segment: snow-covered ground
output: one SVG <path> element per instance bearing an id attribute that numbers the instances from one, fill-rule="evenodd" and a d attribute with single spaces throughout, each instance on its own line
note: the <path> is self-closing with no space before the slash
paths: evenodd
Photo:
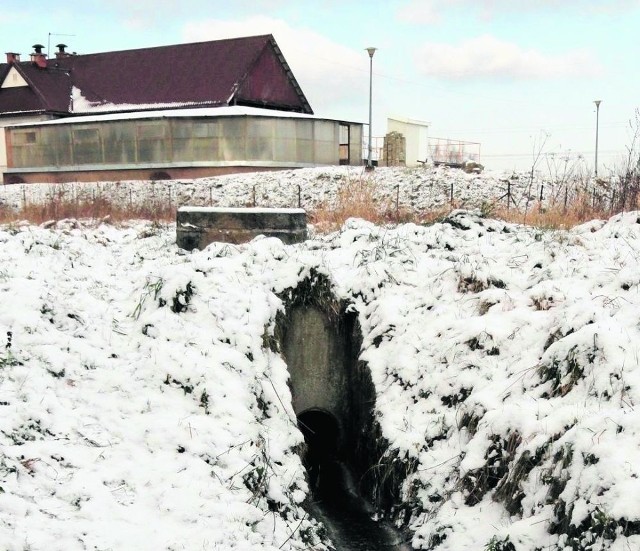
<path id="1" fill-rule="evenodd" d="M 300 442 L 283 359 L 263 345 L 281 303 L 277 293 L 296 286 L 315 269 L 332 280 L 337 297 L 351 302 L 358 313 L 364 339 L 361 357 L 368 363 L 377 392 L 376 415 L 389 445 L 387 459 L 405 462 L 408 475 L 402 490 L 415 549 L 516 551 L 612 549 L 618 551 L 640 548 L 640 416 L 634 411 L 640 402 L 640 214 L 630 213 L 586 224 L 567 232 L 546 231 L 485 219 L 471 211 L 456 211 L 440 224 L 386 228 L 351 219 L 340 232 L 291 246 L 264 237 L 242 246 L 213 244 L 201 252 L 183 252 L 175 247 L 175 228 L 141 223 L 122 228 L 64 221 L 48 228 L 20 224 L 0 231 L 0 550 L 39 550 L 325 549 L 322 533 L 301 507 L 308 490 L 298 451 Z M 288 173 L 211 180 L 234 205 L 234 189 L 272 182 L 280 197 L 293 191 Z M 330 182 L 338 171 L 309 171 L 309 194 L 323 177 Z M 399 171 L 389 171 L 386 187 L 409 186 Z"/>

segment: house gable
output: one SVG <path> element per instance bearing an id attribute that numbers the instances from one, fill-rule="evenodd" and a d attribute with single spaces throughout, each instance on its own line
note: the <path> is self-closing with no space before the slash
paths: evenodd
<path id="1" fill-rule="evenodd" d="M 274 39 L 271 36 L 264 48 L 238 86 L 230 103 L 282 109 L 305 113 L 313 115 L 313 111 Z"/>
<path id="2" fill-rule="evenodd" d="M 0 86 L 0 88 L 8 88 L 27 87 L 28 85 L 27 81 L 24 78 L 18 71 L 15 66 L 12 66 L 5 77 Z"/>
<path id="3" fill-rule="evenodd" d="M 18 62 L 12 67 L 5 64 L 0 65 L 0 115 L 16 112 L 45 112 L 58 116 L 73 115 L 96 112 L 103 113 L 195 107 L 217 107 L 236 104 L 313 114 L 311 108 L 271 34 L 247 37 L 83 55 L 61 56 L 40 65 L 29 62 Z"/>

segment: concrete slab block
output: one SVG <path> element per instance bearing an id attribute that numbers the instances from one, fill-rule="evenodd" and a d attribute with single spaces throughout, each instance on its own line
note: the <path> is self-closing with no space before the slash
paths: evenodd
<path id="1" fill-rule="evenodd" d="M 189 250 L 202 249 L 212 242 L 241 243 L 247 242 L 259 235 L 277 237 L 287 244 L 302 242 L 307 238 L 307 231 L 306 212 L 302 209 L 254 208 L 232 208 L 183 206 L 177 210 L 177 231 L 176 240 L 179 247 Z"/>

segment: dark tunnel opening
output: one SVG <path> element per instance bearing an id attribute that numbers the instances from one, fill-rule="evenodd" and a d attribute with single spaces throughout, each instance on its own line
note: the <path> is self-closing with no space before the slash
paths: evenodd
<path id="1" fill-rule="evenodd" d="M 338 421 L 334 415 L 321 409 L 312 409 L 302 412 L 298 417 L 298 425 L 305 439 L 306 449 L 303 460 L 309 476 L 310 488 L 316 493 L 322 493 L 330 486 L 327 476 L 330 471 L 335 468 L 335 464 L 341 460 L 340 439 L 340 429 Z"/>

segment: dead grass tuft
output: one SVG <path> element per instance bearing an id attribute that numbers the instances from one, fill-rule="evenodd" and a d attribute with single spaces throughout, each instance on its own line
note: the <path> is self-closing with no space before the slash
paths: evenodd
<path id="1" fill-rule="evenodd" d="M 527 213 L 517 209 L 508 209 L 504 207 L 495 208 L 489 213 L 489 217 L 500 219 L 508 222 L 524 224 L 544 229 L 568 229 L 594 219 L 608 219 L 619 211 L 597 202 L 594 204 L 592 194 L 578 193 L 566 207 L 562 204 L 555 204 L 544 206 L 539 203 L 533 204 Z"/>
<path id="2" fill-rule="evenodd" d="M 50 221 L 57 221 L 65 219 L 109 220 L 115 223 L 137 219 L 158 222 L 170 222 L 176 219 L 176 207 L 159 201 L 152 201 L 141 205 L 117 204 L 105 196 L 93 197 L 78 197 L 74 198 L 66 197 L 62 194 L 52 194 L 45 202 L 28 204 L 17 210 L 0 204 L 0 224 L 10 224 L 25 220 L 34 224 L 40 224 Z"/>
<path id="3" fill-rule="evenodd" d="M 319 233 L 326 233 L 338 230 L 348 218 L 360 218 L 376 224 L 419 222 L 423 219 L 419 213 L 411 209 L 397 206 L 392 200 L 377 198 L 375 192 L 376 182 L 370 178 L 363 177 L 358 179 L 347 180 L 338 191 L 335 201 L 329 202 L 323 202 L 309 213 L 311 222 Z"/>

